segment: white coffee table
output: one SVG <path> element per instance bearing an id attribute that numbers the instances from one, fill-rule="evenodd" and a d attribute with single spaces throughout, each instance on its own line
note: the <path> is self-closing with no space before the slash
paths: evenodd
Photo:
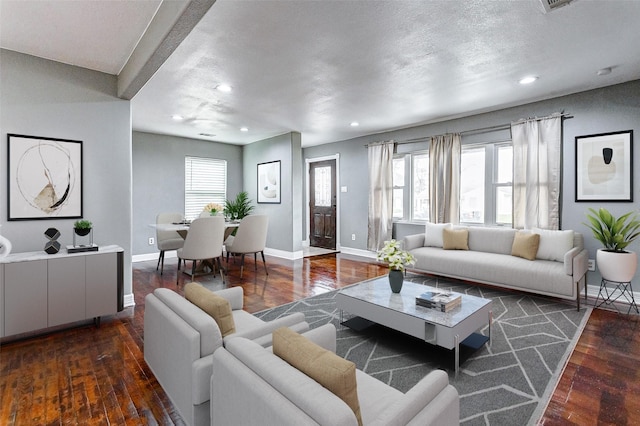
<path id="1" fill-rule="evenodd" d="M 455 351 L 455 374 L 459 369 L 459 344 L 477 331 L 488 325 L 488 335 L 486 340 L 490 340 L 492 319 L 492 300 L 462 294 L 462 304 L 446 313 L 417 305 L 415 301 L 415 297 L 434 288 L 428 286 L 405 281 L 399 294 L 391 292 L 387 275 L 360 283 L 340 290 L 336 297 L 337 308 L 340 309 L 340 320 L 342 324 L 343 311 L 382 325 L 444 348 Z"/>

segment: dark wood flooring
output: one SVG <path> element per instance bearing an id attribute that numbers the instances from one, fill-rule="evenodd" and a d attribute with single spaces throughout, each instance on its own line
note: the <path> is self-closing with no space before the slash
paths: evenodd
<path id="1" fill-rule="evenodd" d="M 117 315 L 103 319 L 99 329 L 90 324 L 12 342 L 4 341 L 0 347 L 0 425 L 96 425 L 184 424 L 146 364 L 143 355 L 143 330 L 144 296 L 158 287 L 176 288 L 175 281 L 176 260 L 166 261 L 164 276 L 155 271 L 155 262 L 134 263 L 133 284 L 136 306 L 128 308 Z M 593 313 L 542 420 L 543 425 L 628 424 L 640 422 L 640 318 L 597 310 Z M 239 270 L 232 263 L 228 277 L 228 286 L 242 285 L 245 292 L 245 310 L 254 312 L 349 285 L 356 282 L 385 274 L 387 268 L 364 259 L 341 254 L 333 254 L 291 261 L 268 257 L 269 276 L 265 276 L 261 266 L 254 272 L 252 259 L 247 260 L 243 279 L 239 279 Z"/>

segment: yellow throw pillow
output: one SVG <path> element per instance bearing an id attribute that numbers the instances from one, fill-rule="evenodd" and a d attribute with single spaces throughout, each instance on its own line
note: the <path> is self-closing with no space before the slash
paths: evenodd
<path id="1" fill-rule="evenodd" d="M 515 235 L 512 247 L 512 255 L 530 260 L 535 260 L 537 254 L 540 241 L 540 236 L 539 234 L 520 231 L 517 231 Z"/>
<path id="2" fill-rule="evenodd" d="M 190 282 L 185 285 L 184 290 L 185 298 L 197 306 L 211 316 L 217 323 L 223 337 L 235 332 L 235 325 L 230 304 L 228 300 L 212 292 L 198 283 Z"/>
<path id="3" fill-rule="evenodd" d="M 446 229 L 446 227 L 443 231 L 443 249 L 448 250 L 469 250 L 468 243 L 468 229 Z"/>
<path id="4" fill-rule="evenodd" d="M 303 336 L 286 327 L 282 327 L 273 332 L 273 353 L 323 386 L 340 398 L 353 410 L 359 425 L 362 425 L 362 421 L 357 393 L 356 372 L 355 364 L 338 356 L 334 353 L 321 347 Z"/>

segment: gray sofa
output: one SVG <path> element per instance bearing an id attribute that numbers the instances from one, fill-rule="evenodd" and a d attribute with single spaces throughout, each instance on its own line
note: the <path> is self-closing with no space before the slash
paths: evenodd
<path id="1" fill-rule="evenodd" d="M 559 249 L 554 231 L 541 231 L 539 255 L 534 261 L 511 255 L 516 230 L 508 228 L 488 227 L 468 227 L 468 250 L 445 250 L 435 244 L 426 244 L 428 232 L 434 232 L 434 227 L 427 226 L 425 233 L 407 236 L 403 240 L 403 248 L 413 254 L 416 259 L 415 270 L 431 274 L 482 283 L 576 301 L 578 311 L 580 307 L 580 291 L 584 288 L 586 298 L 586 276 L 588 265 L 588 252 L 584 247 L 583 236 L 579 233 L 571 231 L 573 235 L 573 245 L 570 240 L 566 252 L 562 249 L 553 261 L 548 258 L 553 257 L 542 253 L 543 245 L 546 252 Z M 555 232 L 560 236 L 564 235 L 561 230 Z"/>
<path id="2" fill-rule="evenodd" d="M 212 317 L 177 293 L 169 289 L 159 288 L 145 297 L 144 330 L 144 359 L 184 420 L 187 425 L 210 425 L 210 380 L 213 369 L 213 352 L 223 346 L 223 338 L 216 322 Z M 232 336 L 242 336 L 256 341 L 259 345 L 270 346 L 273 330 L 285 326 L 299 332 L 307 331 L 309 327 L 302 313 L 293 314 L 270 322 L 265 322 L 243 310 L 243 287 L 233 287 L 215 292 L 229 301 L 231 306 L 236 332 L 225 337 L 224 341 Z"/>
<path id="3" fill-rule="evenodd" d="M 211 381 L 211 425 L 324 425 L 329 426 L 358 425 L 353 412 L 345 402 L 315 381 L 268 350 L 245 338 L 231 338 L 222 349 L 217 350 L 214 355 L 213 374 Z M 459 425 L 459 397 L 455 388 L 448 384 L 448 377 L 444 371 L 436 370 L 425 377 L 405 394 L 357 369 L 356 374 L 358 400 L 364 425 Z M 335 352 L 336 329 L 331 323 L 303 334 L 308 338 L 324 348 Z"/>

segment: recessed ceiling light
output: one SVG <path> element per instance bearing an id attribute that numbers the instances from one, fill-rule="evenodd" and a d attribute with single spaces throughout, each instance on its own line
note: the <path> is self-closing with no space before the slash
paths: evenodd
<path id="1" fill-rule="evenodd" d="M 351 122 L 350 125 L 351 127 L 355 127 L 359 126 L 359 123 L 355 121 Z"/>
<path id="2" fill-rule="evenodd" d="M 605 67 L 607 68 L 603 68 L 597 71 L 597 75 L 600 76 L 602 76 L 610 74 L 612 72 L 612 68 L 610 67 Z"/>
<path id="3" fill-rule="evenodd" d="M 219 85 L 215 88 L 219 91 L 226 93 L 228 93 L 232 91 L 232 87 L 229 85 L 224 83 Z"/>
<path id="4" fill-rule="evenodd" d="M 525 77 L 520 80 L 519 79 L 519 83 L 525 85 L 530 84 L 534 82 L 539 78 L 535 76 L 527 76 L 529 77 Z"/>
<path id="5" fill-rule="evenodd" d="M 180 115 L 176 114 L 172 116 L 172 119 L 178 121 L 180 121 L 184 119 L 184 117 Z"/>
<path id="6" fill-rule="evenodd" d="M 242 132 L 248 132 L 249 129 L 246 127 L 241 127 L 240 130 Z"/>

